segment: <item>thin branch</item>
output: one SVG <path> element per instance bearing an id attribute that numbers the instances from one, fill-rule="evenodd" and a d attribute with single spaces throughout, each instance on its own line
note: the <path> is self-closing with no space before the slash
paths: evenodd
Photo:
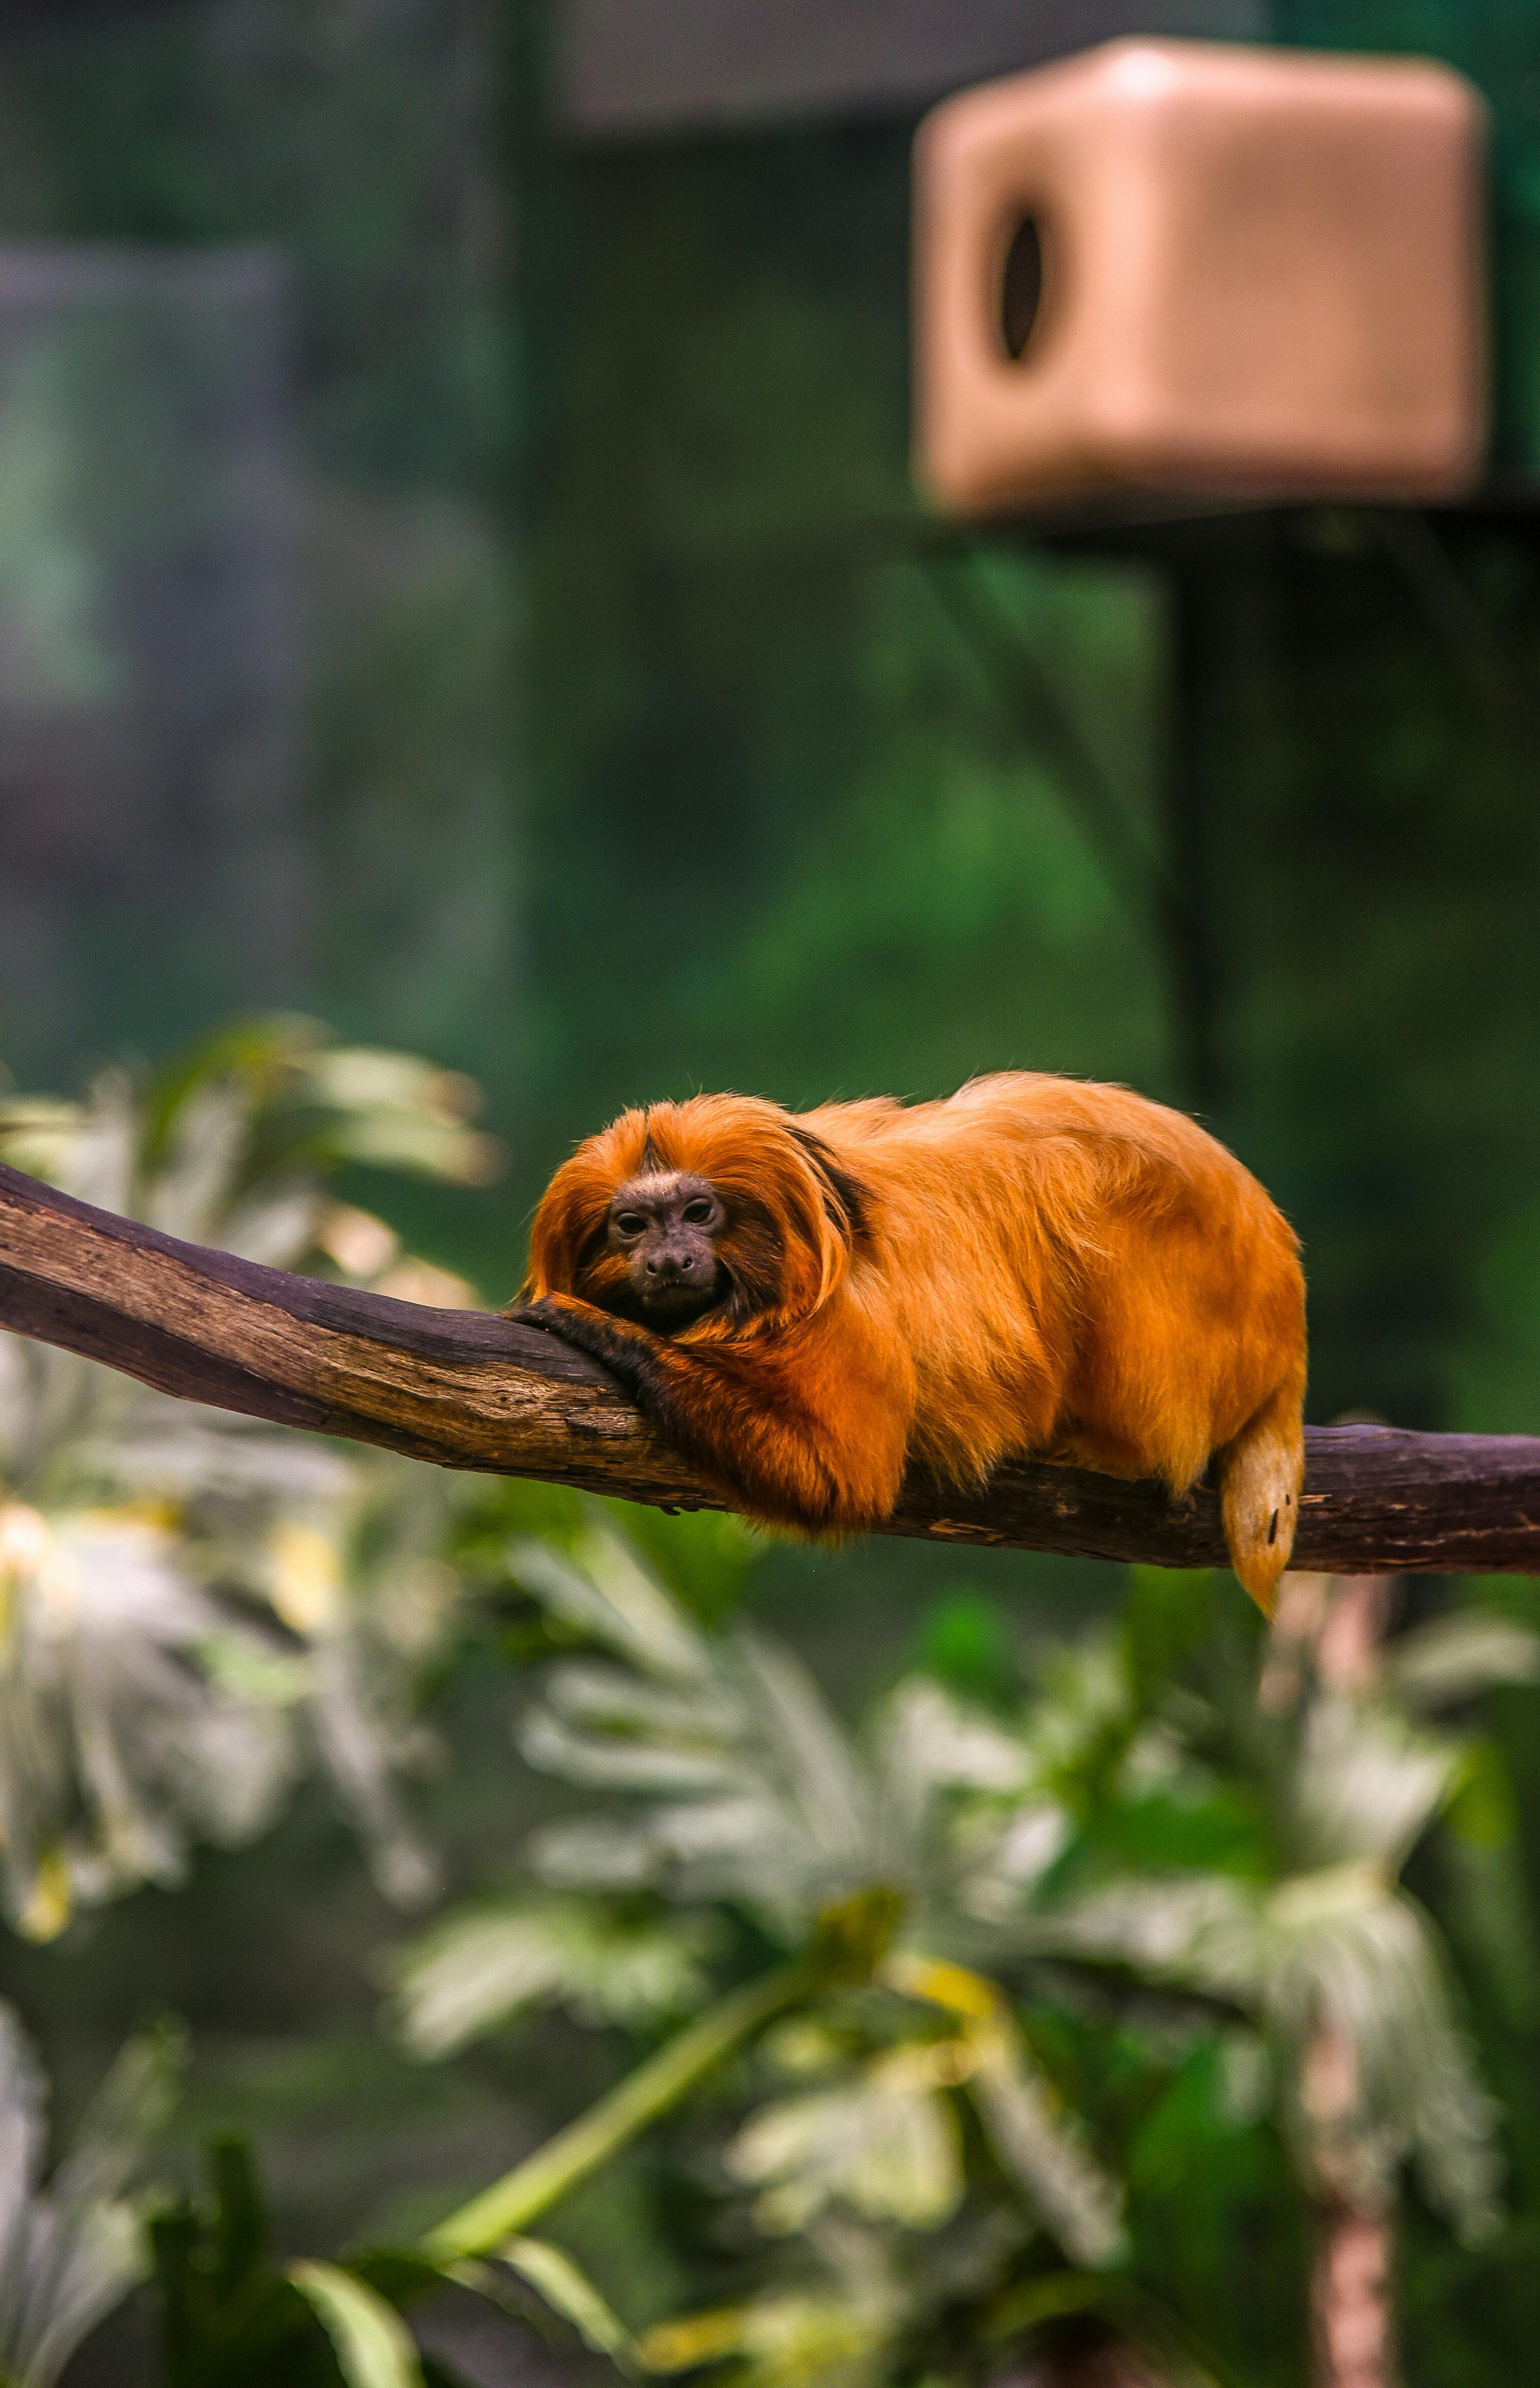
<path id="1" fill-rule="evenodd" d="M 720 1496 L 652 1433 L 605 1372 L 545 1334 L 487 1314 L 439 1311 L 257 1265 L 100 1211 L 0 1165 L 0 1327 L 80 1353 L 172 1394 L 261 1419 L 372 1443 L 449 1467 L 540 1478 L 658 1506 L 724 1506 Z M 1540 1438 L 1423 1435 L 1371 1426 L 1311 1430 L 1296 1557 L 1299 1566 L 1340 1572 L 1540 1572 Z M 947 1541 L 1193 1568 L 1224 1563 L 1218 1499 L 1208 1486 L 1175 1505 L 1162 1488 L 1042 1462 L 1004 1466 L 984 1487 L 954 1488 L 915 1476 L 885 1531 Z"/>

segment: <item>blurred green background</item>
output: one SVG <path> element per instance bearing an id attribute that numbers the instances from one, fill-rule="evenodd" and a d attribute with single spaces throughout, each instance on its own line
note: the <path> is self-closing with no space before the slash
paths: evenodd
<path id="1" fill-rule="evenodd" d="M 1311 1288 L 1313 1418 L 1362 1409 L 1407 1426 L 1540 1432 L 1540 9 L 1529 0 L 1275 6 L 1276 41 L 1437 53 L 1473 76 L 1494 107 L 1500 414 L 1493 502 L 1442 514 L 1308 507 L 1128 534 L 957 533 L 921 513 L 907 476 L 908 117 L 890 113 L 636 143 L 574 143 L 556 121 L 553 12 L 511 0 L 170 0 L 14 13 L 0 31 L 0 829 L 7 845 L 0 1051 L 21 1086 L 73 1092 L 89 1067 L 125 1053 L 158 1062 L 221 1017 L 260 1004 L 314 1013 L 354 1040 L 411 1048 L 481 1082 L 511 1168 L 486 1191 L 345 1181 L 431 1259 L 507 1299 L 533 1200 L 572 1142 L 626 1101 L 733 1085 L 799 1105 L 838 1094 L 940 1095 L 976 1071 L 1018 1065 L 1106 1076 L 1198 1109 L 1272 1188 L 1303 1236 Z M 309 2245 L 481 2169 L 569 2104 L 587 2048 L 554 2024 L 549 2062 L 485 2051 L 461 2073 L 423 2075 L 377 2039 L 369 1952 L 399 1933 L 319 1790 L 254 1852 L 201 1859 L 189 1894 L 138 1893 L 63 1950 L 0 1950 L 0 1983 L 44 2038 L 67 2104 L 136 2011 L 170 2004 L 197 2031 L 197 2118 L 260 2133 L 285 2231 Z M 938 1597 L 977 1585 L 1027 1634 L 1107 1611 L 1116 1570 L 895 1545 L 767 1559 L 754 1595 L 846 1703 L 894 1670 Z M 504 1864 L 544 1793 L 510 1759 L 506 1679 L 467 1658 L 446 1693 L 459 1763 L 425 1797 L 460 1880 Z M 1533 1862 L 1540 1813 L 1532 1711 L 1506 1722 Z M 7 257 L 58 270 L 65 298 L 6 297 Z M 1427 2378 L 1486 2380 L 1476 2324 Z M 79 284 L 82 254 L 129 250 L 139 279 Z M 1505 2041 L 1508 2087 L 1537 2078 L 1533 2025 Z M 167 296 L 145 259 L 207 270 Z M 1540 2150 L 1531 2121 L 1519 2177 L 1536 2196 Z"/>

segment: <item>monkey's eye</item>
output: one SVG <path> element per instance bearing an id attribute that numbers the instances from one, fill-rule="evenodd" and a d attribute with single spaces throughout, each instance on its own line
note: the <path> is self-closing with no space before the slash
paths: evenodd
<path id="1" fill-rule="evenodd" d="M 682 1216 L 687 1223 L 693 1225 L 704 1224 L 710 1220 L 713 1214 L 713 1204 L 706 1198 L 695 1198 L 684 1206 Z"/>
<path id="2" fill-rule="evenodd" d="M 626 1213 L 617 1216 L 614 1222 L 617 1232 L 628 1238 L 639 1235 L 644 1231 L 647 1222 L 641 1215 L 634 1213 Z"/>

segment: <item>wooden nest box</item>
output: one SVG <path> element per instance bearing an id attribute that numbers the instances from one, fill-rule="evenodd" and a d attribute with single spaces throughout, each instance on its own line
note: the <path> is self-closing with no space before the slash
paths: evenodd
<path id="1" fill-rule="evenodd" d="M 920 128 L 915 159 L 917 473 L 943 509 L 969 515 L 1140 491 L 1212 500 L 1445 500 L 1470 490 L 1481 469 L 1487 418 L 1482 100 L 1463 77 L 1434 63 L 1134 38 L 966 91 L 937 107 Z"/>

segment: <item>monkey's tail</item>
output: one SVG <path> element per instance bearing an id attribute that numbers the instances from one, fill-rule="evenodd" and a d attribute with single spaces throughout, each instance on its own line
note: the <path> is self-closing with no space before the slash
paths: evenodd
<path id="1" fill-rule="evenodd" d="M 1279 1579 L 1288 1566 L 1297 1523 L 1304 1472 L 1303 1380 L 1290 1378 L 1267 1400 L 1221 1455 L 1220 1480 L 1223 1524 L 1232 1569 L 1247 1592 L 1268 1617 L 1272 1615 Z"/>

